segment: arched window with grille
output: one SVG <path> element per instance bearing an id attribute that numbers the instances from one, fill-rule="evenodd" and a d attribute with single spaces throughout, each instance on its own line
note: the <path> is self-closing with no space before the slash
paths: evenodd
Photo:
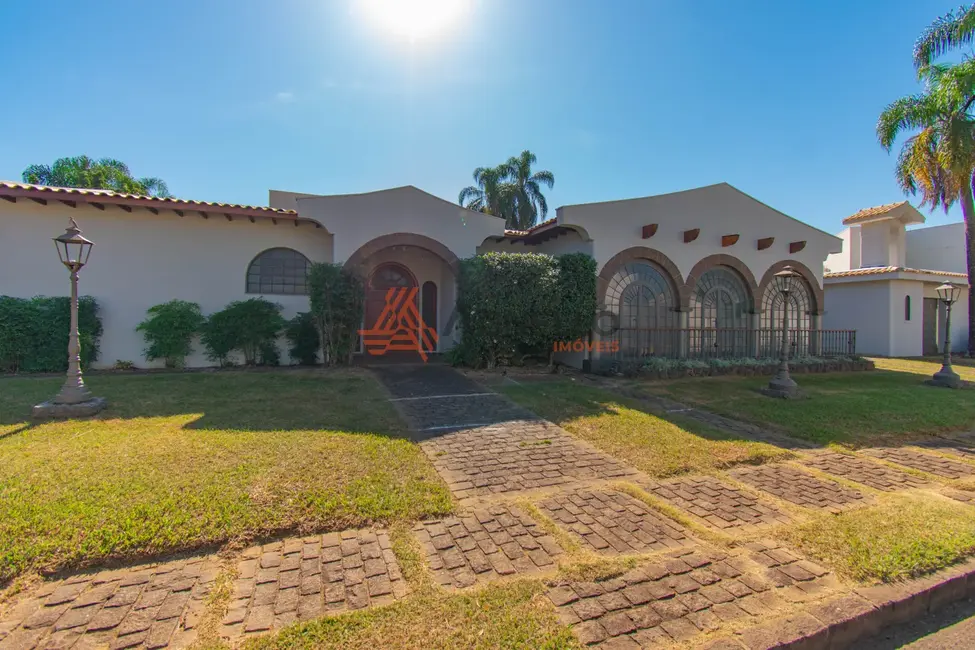
<path id="1" fill-rule="evenodd" d="M 308 295 L 307 277 L 310 262 L 302 253 L 289 248 L 273 248 L 264 251 L 255 257 L 248 267 L 246 279 L 246 292 L 261 294 Z"/>
<path id="2" fill-rule="evenodd" d="M 673 279 L 664 269 L 649 261 L 635 261 L 624 265 L 613 276 L 609 283 L 606 296 L 606 308 L 618 316 L 618 337 L 621 355 L 629 357 L 636 356 L 673 356 L 678 348 L 677 330 L 679 322 L 677 295 Z"/>
<path id="3" fill-rule="evenodd" d="M 811 329 L 811 290 L 805 279 L 800 276 L 794 281 L 792 289 L 789 293 L 788 311 L 789 329 L 807 330 Z M 783 314 L 783 295 L 776 287 L 775 282 L 769 282 L 762 297 L 761 329 L 776 330 L 782 330 Z"/>
<path id="4" fill-rule="evenodd" d="M 749 326 L 749 315 L 752 310 L 751 300 L 744 281 L 735 270 L 728 267 L 718 266 L 705 271 L 698 280 L 690 297 L 688 346 L 690 354 L 705 356 L 746 356 L 749 345 L 747 330 Z"/>

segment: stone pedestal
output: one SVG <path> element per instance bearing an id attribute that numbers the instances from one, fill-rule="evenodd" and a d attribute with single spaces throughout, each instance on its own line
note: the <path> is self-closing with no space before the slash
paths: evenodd
<path id="1" fill-rule="evenodd" d="M 34 406 L 32 414 L 34 419 L 69 419 L 89 417 L 95 415 L 106 407 L 107 403 L 106 399 L 101 397 L 94 397 L 86 401 L 72 404 L 65 404 L 48 401 Z"/>
<path id="2" fill-rule="evenodd" d="M 778 374 L 770 380 L 769 384 L 761 389 L 762 394 L 771 397 L 783 398 L 787 399 L 802 398 L 804 394 L 794 380 L 787 375 L 783 375 L 781 369 Z"/>

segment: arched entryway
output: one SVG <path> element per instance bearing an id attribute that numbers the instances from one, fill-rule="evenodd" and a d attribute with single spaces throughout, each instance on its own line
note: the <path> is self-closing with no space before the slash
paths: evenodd
<path id="1" fill-rule="evenodd" d="M 413 274 L 404 266 L 398 263 L 386 262 L 376 267 L 372 272 L 366 284 L 366 296 L 364 314 L 365 327 L 373 327 L 378 321 L 386 307 L 386 296 L 389 289 L 411 289 L 417 287 L 417 281 Z"/>

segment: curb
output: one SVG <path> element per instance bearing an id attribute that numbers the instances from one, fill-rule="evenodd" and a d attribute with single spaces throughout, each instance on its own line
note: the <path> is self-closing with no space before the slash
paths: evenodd
<path id="1" fill-rule="evenodd" d="M 956 601 L 975 596 L 975 558 L 923 578 L 899 584 L 857 588 L 851 593 L 811 606 L 801 613 L 779 619 L 768 625 L 746 629 L 730 637 L 716 639 L 704 645 L 701 650 L 770 650 L 774 649 L 805 650 L 840 650 L 853 647 L 858 641 L 875 635 L 886 628 L 916 619 Z"/>

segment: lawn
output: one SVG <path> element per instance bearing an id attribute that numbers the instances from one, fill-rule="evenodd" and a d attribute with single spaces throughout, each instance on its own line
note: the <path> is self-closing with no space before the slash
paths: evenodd
<path id="1" fill-rule="evenodd" d="M 566 381 L 534 381 L 515 385 L 508 383 L 499 387 L 508 397 L 545 418 L 557 423 L 576 436 L 652 475 L 658 477 L 723 468 L 742 463 L 759 463 L 788 456 L 789 452 L 767 444 L 740 439 L 676 415 L 665 419 L 642 410 L 638 401 L 621 397 L 600 389 Z"/>
<path id="2" fill-rule="evenodd" d="M 949 565 L 975 552 L 975 508 L 940 497 L 916 495 L 885 496 L 877 505 L 846 512 L 836 515 L 824 514 L 783 533 L 792 544 L 829 565 L 840 573 L 855 580 L 889 582 L 917 577 Z"/>
<path id="3" fill-rule="evenodd" d="M 363 372 L 278 371 L 140 375 L 93 375 L 88 382 L 94 393 L 107 397 L 111 406 L 96 419 L 29 425 L 30 406 L 56 393 L 61 380 L 30 378 L 0 379 L 0 574 L 0 582 L 28 570 L 80 566 L 113 558 L 136 558 L 280 532 L 340 529 L 376 521 L 388 523 L 447 513 L 453 508 L 449 492 L 417 446 L 406 438 L 403 426 L 373 379 Z"/>
<path id="4" fill-rule="evenodd" d="M 928 387 L 921 383 L 939 368 L 939 364 L 918 360 L 874 359 L 878 370 L 871 372 L 816 374 L 800 374 L 794 377 L 810 398 L 802 400 L 775 400 L 761 395 L 757 389 L 767 384 L 768 377 L 730 377 L 694 378 L 663 382 L 641 382 L 645 390 L 737 419 L 778 427 L 794 436 L 821 443 L 837 442 L 857 446 L 975 428 L 975 390 L 952 390 Z M 975 368 L 958 366 L 956 370 L 963 379 L 975 382 Z"/>

